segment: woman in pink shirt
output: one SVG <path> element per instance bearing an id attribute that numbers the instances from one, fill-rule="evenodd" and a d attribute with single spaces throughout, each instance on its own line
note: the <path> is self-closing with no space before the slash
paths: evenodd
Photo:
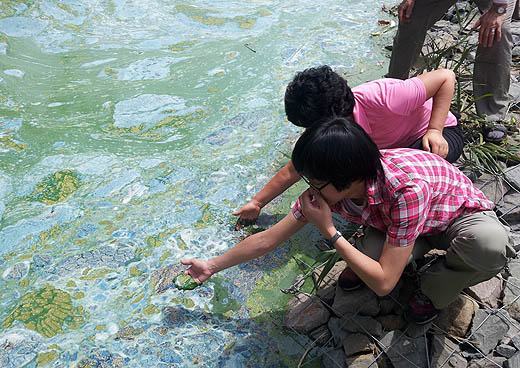
<path id="1" fill-rule="evenodd" d="M 365 83 L 351 89 L 345 80 L 328 66 L 320 67 L 307 69 L 297 74 L 286 90 L 285 99 L 285 108 L 288 119 L 295 125 L 307 128 L 320 120 L 333 116 L 347 117 L 353 120 L 367 132 L 380 149 L 406 147 L 421 149 L 437 154 L 450 162 L 454 162 L 462 154 L 463 142 L 462 132 L 455 117 L 449 110 L 454 90 L 455 75 L 451 70 L 440 69 L 406 80 L 400 80 L 387 78 Z M 255 220 L 264 206 L 299 180 L 300 178 L 290 160 L 253 199 L 233 214 L 239 217 L 237 228 Z"/>

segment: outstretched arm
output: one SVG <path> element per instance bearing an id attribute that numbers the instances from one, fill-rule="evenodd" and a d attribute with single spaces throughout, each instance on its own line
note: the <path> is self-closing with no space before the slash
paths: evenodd
<path id="1" fill-rule="evenodd" d="M 286 217 L 269 229 L 251 236 L 247 238 L 225 253 L 207 261 L 197 259 L 181 260 L 182 264 L 192 266 L 185 272 L 192 276 L 197 283 L 202 283 L 208 279 L 215 273 L 238 264 L 246 262 L 264 255 L 272 251 L 282 243 L 304 227 L 306 223 L 298 222 L 290 212 Z"/>
<path id="2" fill-rule="evenodd" d="M 237 224 L 237 229 L 240 228 L 241 222 L 244 220 L 253 220 L 258 217 L 262 208 L 268 203 L 298 181 L 300 177 L 290 160 L 269 182 L 259 193 L 254 196 L 252 200 L 242 207 L 237 211 L 232 214 L 235 216 L 240 216 L 239 221 Z"/>
<path id="3" fill-rule="evenodd" d="M 430 120 L 427 131 L 422 140 L 424 150 L 430 152 L 437 154 L 445 159 L 448 154 L 449 150 L 448 144 L 442 134 L 447 116 L 450 108 L 454 91 L 455 79 L 455 75 L 453 71 L 446 69 L 439 69 L 417 76 L 423 83 L 426 89 L 426 99 L 433 98 L 433 103 Z"/>

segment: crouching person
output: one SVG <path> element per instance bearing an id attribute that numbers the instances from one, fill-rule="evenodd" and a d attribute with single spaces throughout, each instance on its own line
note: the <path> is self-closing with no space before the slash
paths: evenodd
<path id="1" fill-rule="evenodd" d="M 413 259 L 421 257 L 432 248 L 447 250 L 447 254 L 420 276 L 420 286 L 415 296 L 410 300 L 406 316 L 412 322 L 425 323 L 436 317 L 438 311 L 452 302 L 463 289 L 491 278 L 505 266 L 507 257 L 515 254 L 509 245 L 508 229 L 501 224 L 492 210 L 493 204 L 459 170 L 437 155 L 413 149 L 392 149 L 379 151 L 376 145 L 360 126 L 345 118 L 333 118 L 321 124 L 315 124 L 306 130 L 296 143 L 292 156 L 294 167 L 309 186 L 286 217 L 266 231 L 250 236 L 227 252 L 207 261 L 197 259 L 183 260 L 183 264 L 192 266 L 186 271 L 200 284 L 219 271 L 266 254 L 311 222 L 349 265 L 339 278 L 340 287 L 354 289 L 364 283 L 380 296 L 390 293 L 398 282 L 407 264 Z M 367 226 L 366 234 L 354 247 L 337 231 L 332 220 L 331 211 L 337 212 L 349 221 Z"/>

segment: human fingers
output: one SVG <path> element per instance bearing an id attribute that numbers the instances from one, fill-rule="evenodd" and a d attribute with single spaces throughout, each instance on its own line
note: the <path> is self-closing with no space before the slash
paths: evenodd
<path id="1" fill-rule="evenodd" d="M 181 258 L 181 264 L 186 265 L 192 265 L 194 260 L 195 259 L 183 260 Z"/>
<path id="2" fill-rule="evenodd" d="M 237 221 L 234 228 L 236 232 L 237 231 L 239 230 L 243 227 L 253 225 L 256 223 L 257 218 L 248 219 L 241 217 L 240 216 L 237 220 Z"/>
<path id="3" fill-rule="evenodd" d="M 427 152 L 431 152 L 430 143 L 430 142 L 427 136 L 423 137 L 422 144 L 423 150 Z"/>
<path id="4" fill-rule="evenodd" d="M 406 9 L 405 14 L 406 18 L 409 20 L 412 14 L 413 8 L 413 3 L 411 4 L 409 4 Z"/>

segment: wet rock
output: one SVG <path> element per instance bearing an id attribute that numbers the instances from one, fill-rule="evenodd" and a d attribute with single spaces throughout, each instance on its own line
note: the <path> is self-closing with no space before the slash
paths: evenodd
<path id="1" fill-rule="evenodd" d="M 103 350 L 98 352 L 94 352 L 86 358 L 81 359 L 81 360 L 76 366 L 76 368 L 88 368 L 92 367 L 113 368 L 119 368 L 124 367 L 129 360 L 129 358 L 124 358 L 118 354 L 112 353 L 107 350 Z"/>
<path id="2" fill-rule="evenodd" d="M 333 305 L 332 306 L 333 311 L 339 316 L 346 315 L 344 314 L 358 313 L 362 315 L 374 316 L 378 315 L 380 308 L 376 294 L 367 287 L 363 287 L 357 290 L 351 291 L 345 291 L 338 287 L 336 287 L 336 292 Z"/>
<path id="3" fill-rule="evenodd" d="M 475 343 L 479 350 L 485 354 L 489 354 L 496 346 L 500 339 L 509 331 L 510 325 L 504 317 L 497 315 L 490 315 L 487 311 L 479 309 L 475 313 L 471 330 L 471 338 Z"/>
<path id="4" fill-rule="evenodd" d="M 127 326 L 116 333 L 115 339 L 118 340 L 123 340 L 132 341 L 139 335 L 144 331 L 143 328 L 139 327 L 138 328 L 131 326 Z"/>
<path id="5" fill-rule="evenodd" d="M 317 294 L 323 302 L 329 305 L 333 304 L 335 293 L 335 287 L 340 273 L 344 270 L 346 266 L 346 262 L 340 261 L 335 264 L 323 279 L 318 288 Z M 315 272 L 316 279 L 321 273 L 322 269 L 317 269 Z"/>
<path id="6" fill-rule="evenodd" d="M 40 344 L 36 335 L 28 332 L 25 330 L 12 330 L 4 335 L 0 335 L 0 367 L 5 368 L 15 368 L 24 367 L 36 358 L 38 349 Z"/>
<path id="7" fill-rule="evenodd" d="M 392 331 L 382 337 L 381 341 L 385 348 L 385 352 L 391 361 L 394 368 L 427 367 L 427 361 L 426 346 L 423 337 L 414 338 L 410 338 L 399 331 Z"/>
<path id="8" fill-rule="evenodd" d="M 285 326 L 301 333 L 307 333 L 328 322 L 330 317 L 330 313 L 320 300 L 319 298 L 314 296 L 310 297 L 306 295 L 300 294 L 289 301 L 288 305 L 289 309 L 285 316 L 284 321 Z"/>
<path id="9" fill-rule="evenodd" d="M 458 368 L 465 368 L 467 365 L 467 360 L 460 354 L 460 350 L 458 345 L 449 339 L 445 336 L 441 335 L 433 335 L 432 342 L 432 355 L 430 368 L 435 368 L 447 367 Z"/>
<path id="10" fill-rule="evenodd" d="M 379 366 L 377 362 L 375 362 L 375 358 L 374 354 L 370 353 L 371 354 L 365 354 L 349 357 L 346 360 L 347 366 L 350 368 L 378 368 Z"/>
<path id="11" fill-rule="evenodd" d="M 467 293 L 473 298 L 479 302 L 484 304 L 492 308 L 497 308 L 499 305 L 499 300 L 501 296 L 503 285 L 503 283 L 501 279 L 497 277 L 493 277 L 493 278 L 468 288 Z M 479 308 L 477 305 L 475 309 Z M 464 336 L 462 335 L 456 335 L 459 336 Z"/>
<path id="12" fill-rule="evenodd" d="M 380 336 L 383 334 L 382 329 L 382 325 L 378 321 L 371 317 L 367 316 L 363 316 L 353 314 L 349 315 L 346 315 L 340 319 L 340 325 L 345 331 L 357 333 L 355 332 L 363 333 L 375 336 Z"/>
<path id="13" fill-rule="evenodd" d="M 68 257 L 52 268 L 51 273 L 72 272 L 77 272 L 87 267 L 92 268 L 101 267 L 116 268 L 120 266 L 125 266 L 136 259 L 135 250 L 130 245 L 116 244 L 118 245 L 103 246 L 97 249 L 94 249 L 84 253 Z"/>
<path id="14" fill-rule="evenodd" d="M 461 337 L 465 336 L 473 318 L 473 315 L 478 308 L 478 304 L 466 297 L 459 295 L 455 301 L 441 311 L 435 323 L 441 330 L 446 332 L 449 334 Z"/>
<path id="15" fill-rule="evenodd" d="M 330 340 L 332 336 L 331 333 L 328 328 L 327 325 L 323 325 L 314 330 L 309 334 L 312 339 L 319 345 L 322 345 L 326 343 Z"/>
<path id="16" fill-rule="evenodd" d="M 156 293 L 162 293 L 168 289 L 175 286 L 174 281 L 176 276 L 182 272 L 186 268 L 181 263 L 177 263 L 175 264 L 167 265 L 152 273 L 150 277 L 150 281 L 153 288 Z"/>
<path id="17" fill-rule="evenodd" d="M 349 335 L 349 333 L 343 329 L 341 323 L 341 318 L 331 317 L 329 320 L 327 325 L 330 332 L 332 336 L 334 344 L 334 346 L 338 347 L 343 345 L 342 344 L 343 340 Z"/>
<path id="18" fill-rule="evenodd" d="M 346 368 L 348 367 L 346 359 L 346 356 L 343 350 L 344 349 L 336 349 L 327 352 L 323 354 L 322 359 L 323 367 L 340 368 Z"/>
<path id="19" fill-rule="evenodd" d="M 343 347 L 346 355 L 349 357 L 356 354 L 374 352 L 376 348 L 375 344 L 367 335 L 359 333 L 355 333 L 347 336 L 343 341 Z"/>
<path id="20" fill-rule="evenodd" d="M 511 358 L 517 351 L 518 350 L 514 347 L 509 345 L 501 344 L 496 347 L 496 353 L 506 358 Z"/>
<path id="21" fill-rule="evenodd" d="M 381 324 L 384 331 L 387 331 L 400 330 L 406 327 L 407 323 L 402 316 L 398 315 L 390 314 L 392 315 L 385 315 L 376 317 L 376 320 Z"/>
<path id="22" fill-rule="evenodd" d="M 44 255 L 45 256 L 35 255 L 33 257 L 33 266 L 37 268 L 42 268 L 52 263 L 52 257 Z"/>
<path id="23" fill-rule="evenodd" d="M 175 351 L 171 349 L 166 349 L 161 352 L 159 360 L 160 359 L 161 362 L 164 362 L 168 364 L 178 364 L 182 363 L 182 358 L 180 354 Z"/>
<path id="24" fill-rule="evenodd" d="M 30 267 L 30 263 L 28 262 L 22 262 L 14 264 L 14 265 L 7 268 L 2 275 L 2 277 L 6 280 L 21 280 L 25 278 L 29 272 Z"/>

